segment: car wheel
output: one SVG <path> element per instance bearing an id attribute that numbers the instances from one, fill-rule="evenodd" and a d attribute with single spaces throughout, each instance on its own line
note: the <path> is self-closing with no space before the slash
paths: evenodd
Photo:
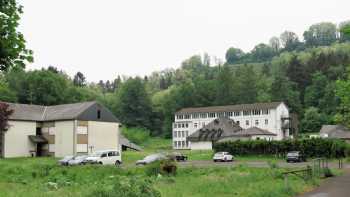
<path id="1" fill-rule="evenodd" d="M 224 158 L 224 162 L 227 162 L 227 158 Z"/>
<path id="2" fill-rule="evenodd" d="M 213 162 L 217 162 L 217 160 L 213 160 Z"/>
<path id="3" fill-rule="evenodd" d="M 115 164 L 117 167 L 121 165 L 121 162 L 117 160 L 115 163 Z"/>
<path id="4" fill-rule="evenodd" d="M 104 163 L 100 162 L 97 164 L 104 165 L 102 164 Z"/>

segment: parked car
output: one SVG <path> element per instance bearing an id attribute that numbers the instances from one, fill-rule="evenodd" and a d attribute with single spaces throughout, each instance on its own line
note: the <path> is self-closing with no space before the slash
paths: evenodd
<path id="1" fill-rule="evenodd" d="M 104 150 L 102 151 L 98 151 L 89 156 L 85 159 L 85 162 L 88 164 L 93 164 L 110 165 L 115 165 L 117 166 L 121 164 L 122 162 L 121 155 L 119 151 L 117 150 Z"/>
<path id="2" fill-rule="evenodd" d="M 304 156 L 300 151 L 290 151 L 292 152 L 288 152 L 287 155 L 286 160 L 288 163 L 291 162 L 305 162 L 306 160 L 305 154 Z"/>
<path id="3" fill-rule="evenodd" d="M 68 166 L 68 162 L 74 158 L 74 156 L 66 156 L 57 162 L 59 163 L 59 164 L 64 166 Z"/>
<path id="4" fill-rule="evenodd" d="M 68 165 L 85 165 L 86 163 L 86 158 L 89 156 L 87 155 L 78 155 L 80 156 L 75 156 L 74 158 L 68 161 Z"/>
<path id="5" fill-rule="evenodd" d="M 157 153 L 159 154 L 154 154 L 146 156 L 144 159 L 140 160 L 139 159 L 136 163 L 136 165 L 146 165 L 157 161 L 166 159 L 167 157 L 163 154 Z"/>
<path id="6" fill-rule="evenodd" d="M 228 161 L 233 161 L 234 157 L 230 154 L 227 152 L 218 152 L 214 154 L 213 160 L 214 162 L 221 161 L 225 162 Z"/>
<path id="7" fill-rule="evenodd" d="M 179 152 L 174 152 L 170 153 L 166 156 L 173 160 L 178 161 L 187 161 L 188 157 L 185 155 Z"/>

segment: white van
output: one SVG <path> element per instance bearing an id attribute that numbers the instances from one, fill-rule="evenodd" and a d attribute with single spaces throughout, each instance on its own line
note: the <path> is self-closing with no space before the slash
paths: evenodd
<path id="1" fill-rule="evenodd" d="M 121 151 L 117 150 L 105 150 L 101 151 L 97 151 L 85 159 L 86 163 L 94 164 L 109 165 L 114 165 L 118 166 L 122 163 L 121 156 Z"/>

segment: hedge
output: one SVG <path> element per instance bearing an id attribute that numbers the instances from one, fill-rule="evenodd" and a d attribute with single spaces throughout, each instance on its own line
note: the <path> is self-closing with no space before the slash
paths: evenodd
<path id="1" fill-rule="evenodd" d="M 313 138 L 309 139 L 293 140 L 293 139 L 278 141 L 254 140 L 242 141 L 238 140 L 218 143 L 214 143 L 214 150 L 218 152 L 219 151 L 225 151 L 229 152 L 234 155 L 274 155 L 280 157 L 284 157 L 288 151 L 300 151 L 308 157 L 315 157 L 338 158 L 342 158 L 350 155 L 350 145 L 345 142 L 341 140 L 333 139 Z"/>

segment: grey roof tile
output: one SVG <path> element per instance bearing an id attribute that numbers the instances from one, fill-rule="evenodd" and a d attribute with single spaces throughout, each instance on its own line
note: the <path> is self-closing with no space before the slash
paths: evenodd
<path id="1" fill-rule="evenodd" d="M 189 108 L 184 108 L 176 112 L 176 114 L 196 113 L 207 112 L 219 112 L 238 111 L 246 110 L 261 109 L 273 109 L 278 107 L 282 102 L 270 102 L 268 103 L 263 103 L 243 104 L 236 105 L 218 106 L 203 107 Z"/>

